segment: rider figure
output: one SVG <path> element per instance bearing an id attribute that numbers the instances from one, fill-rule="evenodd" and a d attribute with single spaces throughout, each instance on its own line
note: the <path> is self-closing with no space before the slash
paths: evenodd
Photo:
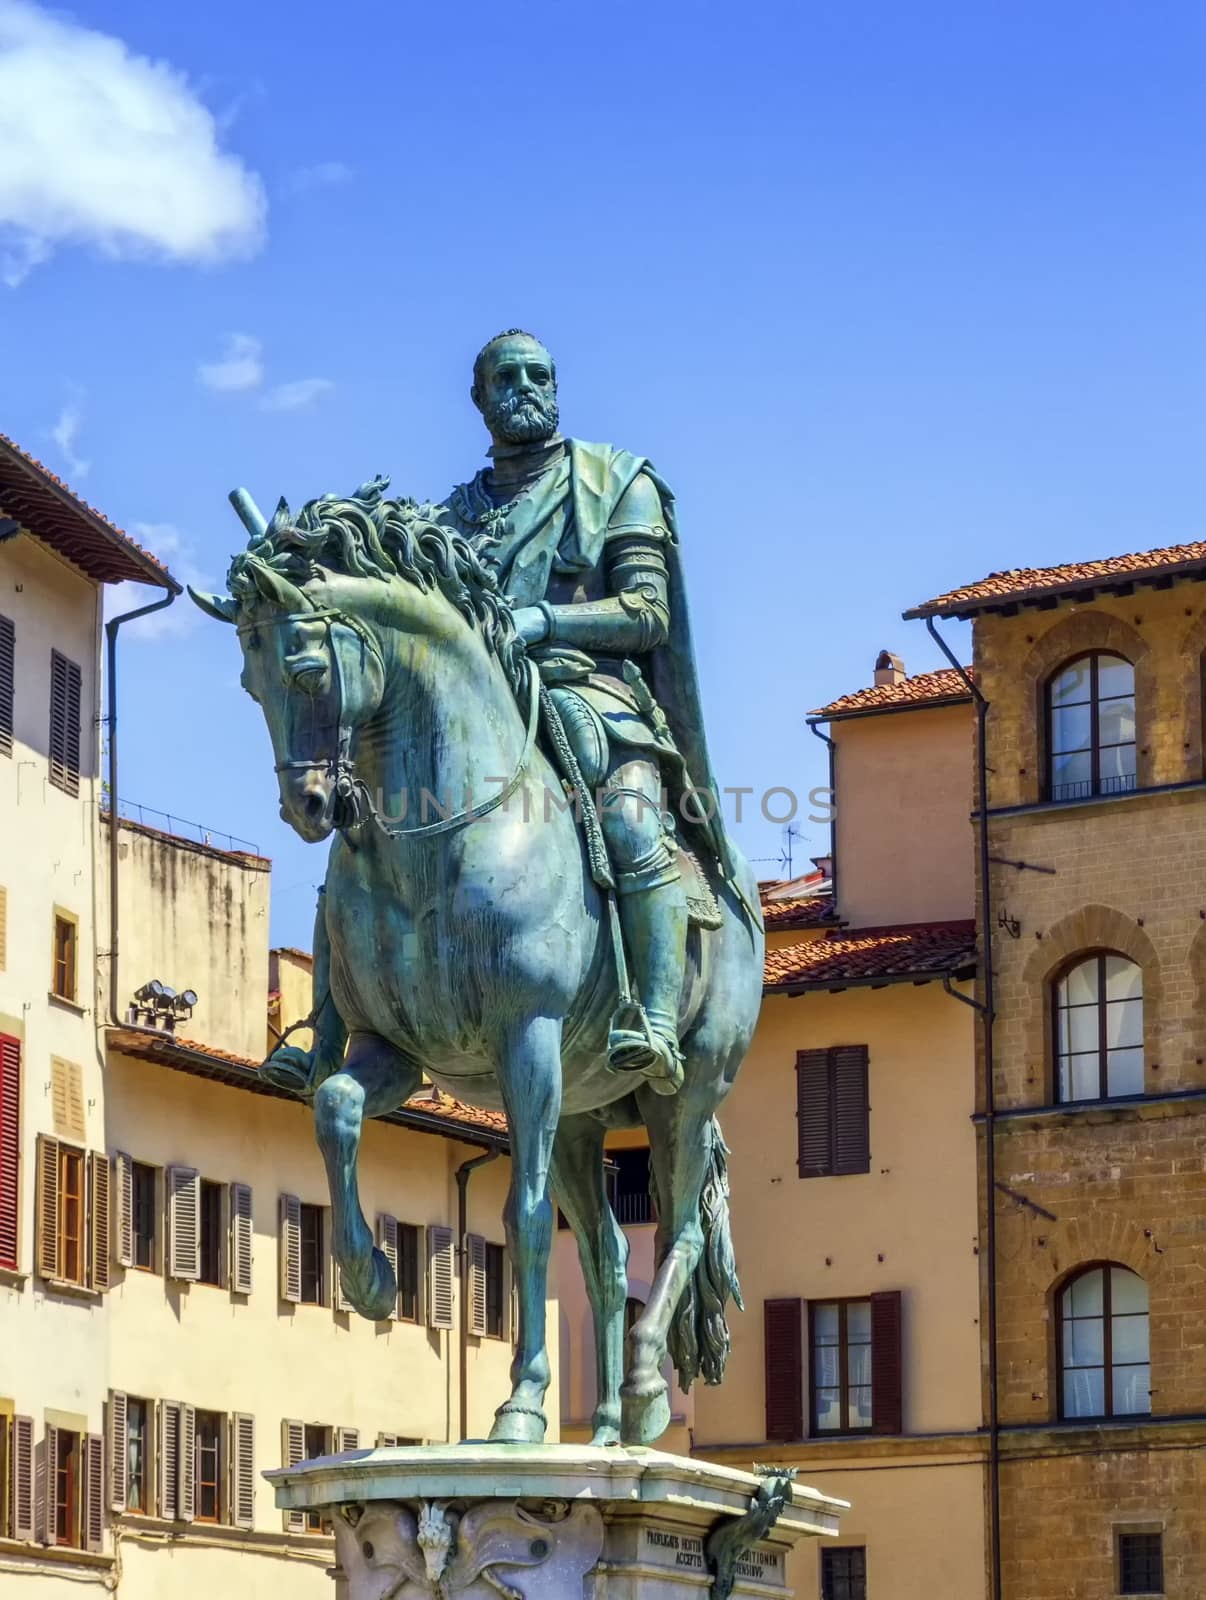
<path id="1" fill-rule="evenodd" d="M 588 790 L 600 796 L 599 817 L 612 868 L 628 960 L 645 1019 L 617 1011 L 609 1038 L 609 1066 L 645 1079 L 661 1093 L 674 1093 L 683 1080 L 677 1015 L 685 965 L 688 910 L 671 817 L 663 808 L 663 785 L 669 780 L 681 792 L 692 787 L 690 773 L 709 786 L 696 830 L 723 875 L 727 872 L 727 851 L 707 762 L 677 552 L 672 495 L 646 460 L 606 445 L 564 439 L 559 432 L 555 365 L 547 349 L 527 333 L 513 329 L 490 340 L 475 360 L 471 395 L 491 434 L 491 465 L 453 491 L 441 512 L 496 566 L 521 635 L 549 690 Z"/>

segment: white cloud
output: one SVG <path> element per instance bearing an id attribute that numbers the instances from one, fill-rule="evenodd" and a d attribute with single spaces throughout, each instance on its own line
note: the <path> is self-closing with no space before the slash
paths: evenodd
<path id="1" fill-rule="evenodd" d="M 209 592 L 220 587 L 198 564 L 192 541 L 173 524 L 136 522 L 128 529 L 135 541 L 168 566 L 176 580 Z M 169 607 L 127 625 L 121 636 L 145 640 L 182 637 L 192 632 L 204 617 L 186 593 L 177 597 Z M 153 602 L 158 597 L 145 585 L 125 582 L 105 589 L 105 611 L 108 618 Z"/>
<path id="2" fill-rule="evenodd" d="M 264 373 L 261 340 L 246 334 L 234 333 L 226 336 L 223 353 L 217 361 L 199 364 L 197 371 L 198 381 L 206 387 L 219 392 L 243 391 L 258 387 L 263 381 Z"/>
<path id="3" fill-rule="evenodd" d="M 65 463 L 70 476 L 77 480 L 85 478 L 90 470 L 90 462 L 77 455 L 76 447 L 82 420 L 79 401 L 71 400 L 63 406 L 58 418 L 49 433 Z"/>
<path id="4" fill-rule="evenodd" d="M 336 186 L 349 182 L 353 175 L 353 169 L 345 163 L 337 160 L 329 160 L 297 169 L 291 174 L 287 182 L 288 191 L 296 195 L 316 188 Z"/>
<path id="5" fill-rule="evenodd" d="M 60 245 L 89 245 L 112 258 L 135 257 L 191 262 L 213 262 L 254 252 L 263 238 L 266 205 L 262 182 L 235 156 L 219 147 L 219 127 L 183 74 L 168 63 L 133 54 L 122 40 L 42 9 L 30 0 L 0 0 L 0 280 L 13 287 Z"/>
<path id="6" fill-rule="evenodd" d="M 312 377 L 278 384 L 263 395 L 260 404 L 263 410 L 280 412 L 307 409 L 322 395 L 333 387 L 332 380 L 320 377 Z"/>

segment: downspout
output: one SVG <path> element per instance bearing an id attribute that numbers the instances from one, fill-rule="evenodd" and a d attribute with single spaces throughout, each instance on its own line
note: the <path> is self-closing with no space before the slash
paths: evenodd
<path id="1" fill-rule="evenodd" d="M 836 843 L 836 745 L 832 737 L 820 730 L 819 720 L 809 720 L 807 725 L 812 733 L 828 747 L 828 786 L 830 797 L 830 850 L 831 872 L 831 896 L 835 915 L 839 911 L 838 888 L 838 859 Z"/>
<path id="2" fill-rule="evenodd" d="M 984 1103 L 986 1202 L 988 1397 L 990 1584 L 989 1600 L 1001 1600 L 1000 1461 L 997 1313 L 995 1088 L 994 1083 L 994 973 L 992 939 L 990 860 L 988 830 L 986 720 L 989 707 L 986 698 L 936 629 L 933 617 L 926 617 L 927 630 L 974 699 L 977 717 L 977 804 L 979 823 L 980 937 L 983 978 L 982 1000 L 976 1007 L 982 1019 L 984 1075 Z M 956 998 L 967 998 L 953 993 L 948 982 L 943 985 Z"/>
<path id="3" fill-rule="evenodd" d="M 468 1312 L 469 1266 L 467 1243 L 467 1191 L 470 1177 L 475 1170 L 498 1159 L 501 1151 L 493 1144 L 486 1152 L 461 1164 L 455 1174 L 457 1189 L 457 1229 L 459 1260 L 460 1299 L 459 1334 L 459 1434 L 462 1442 L 466 1439 L 468 1430 Z"/>
<path id="4" fill-rule="evenodd" d="M 108 1020 L 111 1026 L 122 1026 L 122 1020 L 118 1013 L 119 989 L 118 964 L 119 935 L 118 870 L 119 854 L 118 799 L 117 690 L 117 633 L 122 624 L 164 609 L 182 592 L 175 586 L 165 590 L 163 598 L 109 620 L 105 625 L 107 653 L 106 659 L 108 756 L 109 826 L 109 987 Z"/>

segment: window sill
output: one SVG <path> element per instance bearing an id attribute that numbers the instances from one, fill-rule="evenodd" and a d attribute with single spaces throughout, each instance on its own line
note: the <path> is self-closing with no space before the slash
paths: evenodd
<path id="1" fill-rule="evenodd" d="M 0 1286 L 5 1286 L 17 1289 L 23 1288 L 28 1279 L 28 1274 L 17 1269 L 12 1269 L 5 1267 L 0 1267 Z"/>
<path id="2" fill-rule="evenodd" d="M 93 1569 L 108 1570 L 114 1566 L 114 1555 L 87 1551 L 73 1546 L 59 1545 L 46 1545 L 36 1541 L 25 1541 L 0 1537 L 0 1557 L 21 1559 L 63 1566 L 81 1566 Z"/>
<path id="3" fill-rule="evenodd" d="M 87 1008 L 67 997 L 58 994 L 53 991 L 48 991 L 47 998 L 49 1003 L 55 1007 L 69 1012 L 79 1017 L 85 1017 L 88 1013 Z"/>
<path id="4" fill-rule="evenodd" d="M 44 1278 L 40 1280 L 46 1292 L 71 1298 L 98 1302 L 102 1297 L 102 1291 L 69 1281 L 55 1278 Z"/>
<path id="5" fill-rule="evenodd" d="M 1055 814 L 1098 806 L 1115 806 L 1151 796 L 1206 789 L 1206 780 L 1194 779 L 1176 783 L 1135 788 L 1115 794 L 1103 794 L 1064 800 L 1044 800 L 988 809 L 989 819 L 1044 813 Z M 973 810 L 972 821 L 977 820 L 978 812 Z"/>
<path id="6" fill-rule="evenodd" d="M 1020 1124 L 1041 1122 L 1051 1126 L 1068 1126 L 1148 1120 L 1177 1115 L 1181 1108 L 1195 1109 L 1206 1105 L 1206 1088 L 1170 1091 L 1162 1094 L 1122 1096 L 1101 1100 L 1073 1102 L 1017 1107 L 996 1111 L 994 1118 L 995 1123 Z M 987 1120 L 983 1112 L 976 1112 L 971 1119 L 977 1126 Z"/>

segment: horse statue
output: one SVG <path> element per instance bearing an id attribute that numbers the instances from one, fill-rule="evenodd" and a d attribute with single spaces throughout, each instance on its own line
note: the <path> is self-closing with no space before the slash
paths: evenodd
<path id="1" fill-rule="evenodd" d="M 517 1283 L 518 1329 L 509 1396 L 497 1410 L 491 1440 L 540 1443 L 550 1370 L 545 1337 L 546 1274 L 555 1220 L 550 1185 L 575 1233 L 594 1318 L 598 1364 L 593 1443 L 653 1443 L 671 1420 L 663 1363 L 670 1354 L 685 1390 L 696 1376 L 719 1383 L 729 1348 L 727 1301 L 741 1302 L 730 1237 L 725 1147 L 715 1114 L 746 1055 L 760 1006 L 763 952 L 753 872 L 738 858 L 736 879 L 713 885 L 719 911 L 711 928 L 692 928 L 680 1015 L 685 1083 L 670 1097 L 607 1067 L 607 1035 L 621 982 L 605 902 L 562 782 L 538 740 L 539 682 L 488 561 L 414 502 L 387 499 L 382 478 L 344 498 L 321 496 L 293 515 L 283 500 L 269 523 L 242 490 L 231 496 L 253 537 L 229 568 L 228 595 L 192 595 L 205 612 L 236 627 L 244 661 L 241 683 L 263 709 L 275 755 L 282 815 L 307 842 L 334 836 L 316 930 L 313 1050 L 279 1046 L 266 1070 L 295 1077 L 311 1104 L 331 1192 L 334 1249 L 346 1296 L 364 1317 L 383 1319 L 396 1299 L 395 1275 L 361 1212 L 356 1161 L 363 1121 L 403 1105 L 427 1076 L 455 1098 L 507 1113 L 513 1172 L 503 1221 Z M 646 1307 L 624 1347 L 627 1243 L 606 1199 L 604 1133 L 644 1123 L 649 1133 L 658 1267 Z"/>

